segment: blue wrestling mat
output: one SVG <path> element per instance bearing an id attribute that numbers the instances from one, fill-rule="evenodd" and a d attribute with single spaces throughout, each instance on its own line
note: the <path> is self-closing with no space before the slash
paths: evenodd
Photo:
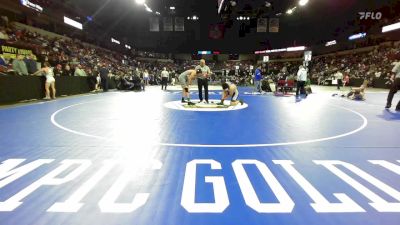
<path id="1" fill-rule="evenodd" d="M 333 97 L 327 93 L 311 94 L 306 99 L 282 98 L 271 95 L 240 95 L 247 107 L 229 107 L 214 111 L 187 111 L 179 104 L 180 92 L 163 92 L 151 89 L 142 93 L 114 92 L 66 98 L 57 100 L 0 109 L 0 224 L 12 225 L 41 224 L 152 225 L 338 225 L 398 225 L 400 220 L 400 113 L 383 109 L 387 93 L 369 93 L 366 101 L 358 102 Z M 216 101 L 221 97 L 217 91 L 209 96 Z M 240 93 L 251 92 L 249 88 L 241 88 Z"/>

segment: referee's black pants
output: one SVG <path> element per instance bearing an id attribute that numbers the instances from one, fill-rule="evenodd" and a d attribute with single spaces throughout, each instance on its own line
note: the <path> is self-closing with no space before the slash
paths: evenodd
<path id="1" fill-rule="evenodd" d="M 390 108 L 394 95 L 395 94 L 396 94 L 399 89 L 400 91 L 400 78 L 395 78 L 394 82 L 389 92 L 387 99 L 387 106 L 389 106 Z M 400 101 L 399 101 L 396 107 L 396 110 L 400 110 Z"/>
<path id="2" fill-rule="evenodd" d="M 337 79 L 337 90 L 340 90 L 340 88 L 343 84 L 343 83 L 342 79 Z"/>
<path id="3" fill-rule="evenodd" d="M 305 88 L 305 81 L 297 81 L 296 96 L 299 96 L 299 91 L 300 93 L 301 94 L 306 94 L 305 90 L 304 86 Z"/>
<path id="4" fill-rule="evenodd" d="M 204 86 L 205 95 L 205 99 L 208 103 L 208 79 L 204 79 L 206 78 L 202 79 L 197 79 L 199 95 L 199 100 L 202 101 L 203 101 L 203 98 L 202 89 Z"/>
<path id="5" fill-rule="evenodd" d="M 167 88 L 168 80 L 168 77 L 162 77 L 161 84 L 161 90 L 164 90 L 164 86 L 166 91 Z"/>

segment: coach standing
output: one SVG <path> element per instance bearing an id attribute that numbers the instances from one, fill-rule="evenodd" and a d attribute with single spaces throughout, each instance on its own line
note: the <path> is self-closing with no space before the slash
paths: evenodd
<path id="1" fill-rule="evenodd" d="M 109 71 L 106 67 L 106 65 L 107 64 L 103 63 L 99 71 L 100 76 L 101 80 L 101 85 L 104 92 L 107 92 L 108 90 L 108 77 Z"/>
<path id="2" fill-rule="evenodd" d="M 260 92 L 262 92 L 261 85 L 262 76 L 261 65 L 258 65 L 255 71 L 254 75 L 254 79 L 255 91 L 262 93 Z"/>
<path id="3" fill-rule="evenodd" d="M 197 78 L 199 95 L 200 102 L 203 102 L 202 88 L 204 85 L 205 97 L 205 101 L 207 104 L 209 99 L 208 96 L 208 78 L 211 74 L 211 72 L 208 66 L 206 65 L 205 64 L 205 60 L 203 59 L 200 60 L 200 65 L 196 66 L 195 70 L 201 70 L 203 74 L 199 75 L 198 76 L 198 80 Z"/>
<path id="4" fill-rule="evenodd" d="M 393 73 L 395 73 L 394 77 L 394 81 L 391 88 L 387 98 L 387 103 L 385 108 L 388 109 L 392 106 L 391 105 L 395 92 L 396 94 L 399 89 L 400 91 L 400 62 L 396 62 L 392 70 Z M 400 111 L 400 100 L 397 105 L 395 110 L 398 111 Z"/>

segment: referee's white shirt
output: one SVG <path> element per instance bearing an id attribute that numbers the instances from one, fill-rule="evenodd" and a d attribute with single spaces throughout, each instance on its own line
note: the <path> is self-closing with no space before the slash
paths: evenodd
<path id="1" fill-rule="evenodd" d="M 302 68 L 298 70 L 297 77 L 297 81 L 307 81 L 307 73 L 306 69 Z"/>
<path id="2" fill-rule="evenodd" d="M 161 72 L 161 76 L 164 77 L 168 78 L 169 76 L 169 75 L 168 71 L 165 70 Z"/>
<path id="3" fill-rule="evenodd" d="M 400 62 L 396 62 L 398 63 L 395 63 L 395 65 L 392 70 L 392 72 L 396 73 L 395 78 L 400 78 Z"/>
<path id="4" fill-rule="evenodd" d="M 340 72 L 338 72 L 334 75 L 336 79 L 342 80 L 343 78 L 343 74 Z"/>

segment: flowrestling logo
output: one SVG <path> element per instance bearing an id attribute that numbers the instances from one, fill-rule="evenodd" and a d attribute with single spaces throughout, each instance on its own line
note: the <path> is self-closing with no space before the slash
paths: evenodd
<path id="1" fill-rule="evenodd" d="M 382 13 L 380 12 L 359 12 L 360 18 L 360 20 L 366 20 L 370 19 L 375 20 L 380 20 L 382 17 Z"/>
<path id="2" fill-rule="evenodd" d="M 361 213 L 373 210 L 379 212 L 400 212 L 400 192 L 369 173 L 363 170 L 358 166 L 347 162 L 335 160 L 313 160 L 312 164 L 317 172 L 321 169 L 332 174 L 335 179 L 351 188 L 352 192 L 344 193 L 333 193 L 334 200 L 322 190 L 318 190 L 311 181 L 299 172 L 299 166 L 290 160 L 273 160 L 269 163 L 253 159 L 238 159 L 226 164 L 213 159 L 195 159 L 182 164 L 182 170 L 185 174 L 174 176 L 181 181 L 171 182 L 171 188 L 176 193 L 177 186 L 180 194 L 180 207 L 188 213 L 222 213 L 230 206 L 232 195 L 227 195 L 233 184 L 237 184 L 246 206 L 258 213 L 291 213 L 297 205 L 287 191 L 288 187 L 282 185 L 282 175 L 277 177 L 272 171 L 281 170 L 292 179 L 291 184 L 297 186 L 295 190 L 302 190 L 309 198 L 303 199 L 309 201 L 310 209 L 318 213 Z M 56 163 L 54 159 L 39 159 L 29 162 L 25 159 L 7 159 L 0 164 L 0 189 L 2 193 L 0 201 L 0 212 L 11 212 L 24 205 L 32 204 L 36 206 L 37 202 L 29 202 L 29 196 L 43 188 L 63 188 L 63 185 L 73 184 L 74 189 L 68 189 L 58 199 L 63 201 L 51 203 L 46 212 L 79 212 L 84 204 L 97 204 L 100 213 L 131 213 L 146 205 L 153 194 L 150 190 L 156 190 L 153 188 L 129 193 L 132 198 L 121 202 L 121 197 L 136 189 L 128 188 L 132 180 L 132 166 L 114 160 L 105 160 L 95 165 L 92 160 L 80 159 L 66 159 Z M 28 177 L 35 171 L 42 171 L 45 166 L 52 166 L 50 171 L 45 172 L 35 181 L 19 188 L 7 196 L 4 191 L 7 186 L 21 179 Z M 382 160 L 369 160 L 367 164 L 376 169 L 380 169 L 393 175 L 400 174 L 400 160 L 393 162 Z M 260 200 L 260 189 L 254 186 L 254 174 L 249 173 L 249 167 L 258 170 L 257 175 L 270 187 L 261 191 L 270 191 L 276 200 L 268 202 Z M 199 187 L 207 185 L 213 190 L 209 193 L 214 200 L 209 202 L 196 202 L 197 197 L 203 190 Z M 96 203 L 88 202 L 86 197 L 92 192 L 96 192 L 97 187 L 110 187 Z M 147 168 L 157 175 L 163 167 L 161 161 L 153 160 L 152 165 Z M 358 195 L 362 195 L 368 200 L 369 208 L 360 205 Z M 228 179 L 226 174 L 221 172 L 228 170 L 234 174 L 234 178 Z M 209 175 L 199 172 L 200 169 L 206 167 Z M 168 191 L 167 185 L 157 191 Z M 115 173 L 116 166 L 122 168 L 119 173 Z M 348 195 L 355 191 L 359 193 L 353 196 Z M 104 185 L 104 183 L 111 180 L 110 184 Z M 385 200 L 389 197 L 392 201 Z M 177 182 L 182 185 L 176 186 Z"/>

